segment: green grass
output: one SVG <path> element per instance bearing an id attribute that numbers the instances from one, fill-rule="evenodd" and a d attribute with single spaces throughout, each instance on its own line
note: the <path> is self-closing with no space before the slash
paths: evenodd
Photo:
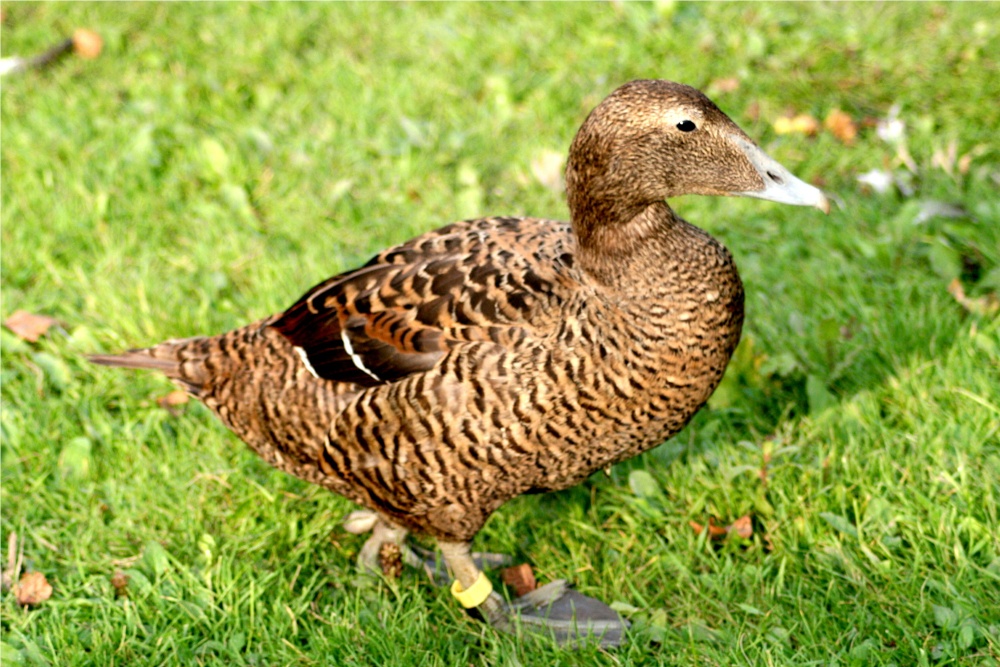
<path id="1" fill-rule="evenodd" d="M 2 316 L 20 308 L 57 317 L 63 326 L 35 345 L 2 334 L 2 545 L 13 530 L 24 546 L 25 568 L 43 572 L 56 589 L 52 599 L 28 612 L 3 594 L 3 665 L 648 665 L 996 665 L 1000 660 L 1000 327 L 996 315 L 968 313 L 945 290 L 955 276 L 974 299 L 1000 289 L 1000 31 L 1000 7 L 993 4 L 488 5 L 4 4 L 3 56 L 35 54 L 81 25 L 99 30 L 107 42 L 103 56 L 4 79 L 2 94 Z M 585 593 L 634 607 L 632 642 L 618 651 L 572 651 L 500 635 L 465 618 L 448 596 L 411 572 L 396 582 L 357 587 L 351 564 L 363 540 L 338 528 L 350 503 L 269 469 L 195 403 L 175 418 L 155 403 L 172 388 L 162 377 L 90 367 L 81 355 L 224 330 L 283 308 L 320 279 L 358 264 L 383 247 L 461 217 L 482 214 L 567 215 L 561 195 L 538 184 L 529 165 L 542 151 L 564 151 L 588 109 L 619 83 L 638 77 L 672 78 L 701 87 L 735 75 L 741 86 L 713 97 L 762 146 L 799 176 L 821 184 L 842 204 L 830 215 L 751 200 L 683 197 L 674 208 L 724 241 L 739 263 L 748 291 L 746 338 L 719 393 L 687 430 L 665 445 L 565 493 L 516 499 L 492 517 L 475 544 L 532 562 L 541 580 L 568 577 Z M 772 122 L 788 111 L 822 118 L 839 107 L 858 120 L 883 117 L 898 103 L 915 169 L 913 196 L 863 191 L 857 175 L 896 164 L 896 150 L 864 124 L 853 147 L 830 136 L 775 135 Z M 687 522 L 728 521 L 750 513 L 754 537 L 713 546 Z M 926 199 L 961 205 L 967 216 L 916 221 Z M 128 598 L 116 598 L 110 577 L 119 568 L 131 574 Z M 940 157 L 951 143 L 971 160 L 964 172 Z"/>

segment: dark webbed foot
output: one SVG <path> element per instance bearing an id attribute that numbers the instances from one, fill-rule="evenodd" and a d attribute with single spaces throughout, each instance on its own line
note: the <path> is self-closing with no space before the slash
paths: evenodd
<path id="1" fill-rule="evenodd" d="M 523 633 L 551 638 L 560 644 L 572 647 L 593 643 L 606 647 L 618 646 L 623 642 L 628 623 L 602 601 L 584 595 L 572 589 L 562 580 L 553 581 L 508 603 L 498 594 L 482 570 L 510 565 L 511 560 L 508 556 L 486 553 L 470 553 L 468 543 L 439 543 L 442 555 L 417 547 L 412 548 L 405 545 L 406 530 L 390 523 L 374 512 L 362 510 L 353 512 L 344 519 L 344 527 L 349 533 L 373 532 L 358 555 L 358 568 L 363 572 L 384 572 L 380 556 L 386 543 L 398 547 L 400 558 L 407 565 L 424 570 L 433 583 L 443 586 L 449 583 L 449 570 L 456 576 L 450 590 L 462 605 L 500 631 L 514 634 Z"/>
<path id="2" fill-rule="evenodd" d="M 457 578 L 452 586 L 452 593 L 465 608 L 474 609 L 488 623 L 499 630 L 514 634 L 521 632 L 550 637 L 560 644 L 572 647 L 593 643 L 606 647 L 615 647 L 623 642 L 628 623 L 605 603 L 572 590 L 563 580 L 554 581 L 508 603 L 492 589 L 492 585 L 472 560 L 466 543 L 441 543 L 442 554 Z"/>

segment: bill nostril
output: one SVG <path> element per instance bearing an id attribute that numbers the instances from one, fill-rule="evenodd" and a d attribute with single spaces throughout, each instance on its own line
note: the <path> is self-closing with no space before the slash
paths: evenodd
<path id="1" fill-rule="evenodd" d="M 778 185 L 782 185 L 783 181 L 781 177 L 777 175 L 770 171 L 767 171 L 767 176 Z"/>

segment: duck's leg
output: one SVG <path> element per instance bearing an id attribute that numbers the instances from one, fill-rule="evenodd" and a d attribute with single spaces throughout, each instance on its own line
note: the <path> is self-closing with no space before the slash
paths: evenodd
<path id="1" fill-rule="evenodd" d="M 357 558 L 357 564 L 360 571 L 382 573 L 380 555 L 385 544 L 394 544 L 399 548 L 400 558 L 406 565 L 427 570 L 427 564 L 404 543 L 408 530 L 391 523 L 374 511 L 360 510 L 350 513 L 343 522 L 346 531 L 356 534 L 361 534 L 370 531 L 372 534 L 362 547 Z"/>
<path id="2" fill-rule="evenodd" d="M 476 565 L 470 552 L 468 542 L 438 542 L 447 565 L 455 577 L 451 590 L 462 606 L 470 610 L 474 608 L 483 619 L 495 628 L 508 633 L 516 633 L 519 628 L 529 633 L 549 636 L 561 644 L 573 646 L 594 641 L 605 647 L 621 645 L 627 624 L 615 611 L 601 601 L 583 595 L 567 586 L 564 580 L 555 581 L 531 592 L 509 604 L 494 590 L 490 581 Z"/>
<path id="3" fill-rule="evenodd" d="M 344 529 L 353 534 L 373 533 L 358 555 L 358 566 L 361 571 L 382 572 L 380 556 L 384 544 L 391 543 L 399 547 L 401 561 L 408 566 L 423 570 L 435 585 L 448 585 L 449 579 L 436 554 L 417 546 L 411 547 L 405 543 L 406 530 L 391 523 L 376 512 L 369 510 L 357 510 L 350 513 L 343 521 Z M 473 553 L 472 557 L 478 568 L 491 568 L 502 567 L 510 564 L 513 560 L 507 555 L 488 553 Z"/>

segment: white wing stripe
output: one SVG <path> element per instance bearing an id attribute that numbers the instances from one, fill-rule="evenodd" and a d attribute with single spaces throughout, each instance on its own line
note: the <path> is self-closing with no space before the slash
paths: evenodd
<path id="1" fill-rule="evenodd" d="M 378 382 L 381 382 L 381 379 L 364 365 L 360 357 L 354 353 L 353 348 L 349 340 L 346 330 L 341 330 L 341 337 L 346 351 L 350 356 L 356 367 L 364 372 Z"/>
<path id="2" fill-rule="evenodd" d="M 302 347 L 296 346 L 292 349 L 294 349 L 308 370 L 314 377 L 319 378 L 320 377 L 311 364 L 308 359 L 307 355 L 305 351 Z"/>

